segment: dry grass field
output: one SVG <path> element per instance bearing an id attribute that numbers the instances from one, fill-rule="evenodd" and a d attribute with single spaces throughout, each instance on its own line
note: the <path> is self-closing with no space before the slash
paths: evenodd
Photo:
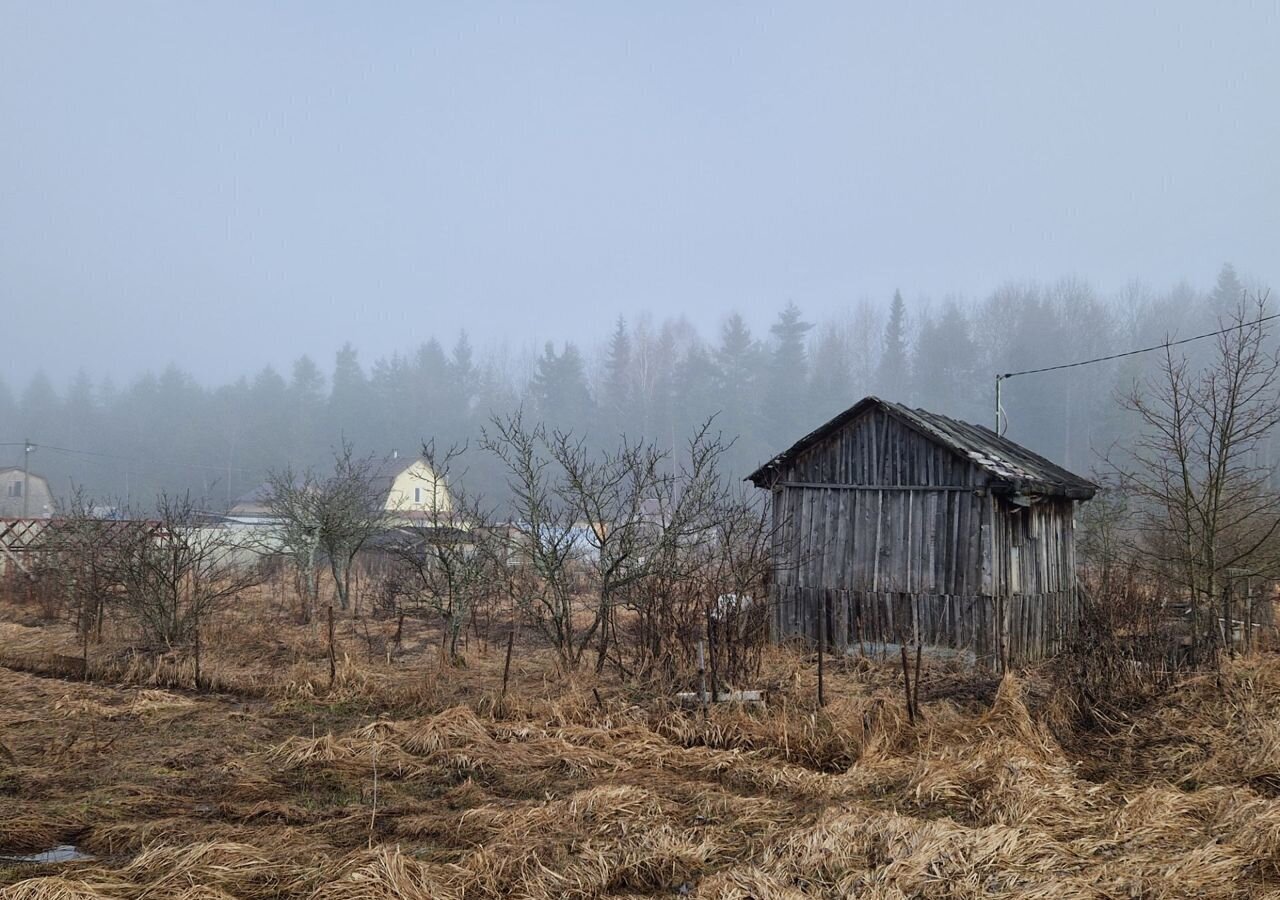
<path id="1" fill-rule="evenodd" d="M 814 660 L 782 649 L 769 653 L 757 684 L 769 693 L 765 709 L 714 707 L 708 717 L 673 705 L 668 691 L 606 677 L 557 675 L 549 653 L 517 643 L 509 694 L 500 698 L 504 646 L 470 645 L 466 669 L 440 668 L 431 632 L 410 629 L 404 655 L 388 663 L 382 642 L 395 623 L 342 624 L 340 671 L 331 690 L 322 631 L 245 618 L 220 623 L 207 647 L 208 692 L 183 689 L 181 667 L 153 670 L 112 660 L 109 642 L 95 650 L 88 682 L 64 658 L 78 653 L 72 632 L 2 607 L 0 687 L 0 855 L 14 857 L 72 843 L 90 859 L 59 863 L 0 861 L 0 899 L 75 898 L 567 898 L 688 896 L 700 898 L 902 897 L 1280 897 L 1280 658 L 1241 660 L 1083 731 L 1042 672 L 996 682 L 936 664 L 924 666 L 920 722 L 907 722 L 897 667 L 856 658 L 828 666 L 830 703 L 814 709 Z"/>

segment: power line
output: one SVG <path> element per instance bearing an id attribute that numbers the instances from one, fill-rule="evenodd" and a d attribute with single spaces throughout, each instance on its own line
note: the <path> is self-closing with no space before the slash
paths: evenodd
<path id="1" fill-rule="evenodd" d="M 1123 358 L 1188 343 L 1210 337 L 1214 337 L 1236 330 L 1280 318 L 1280 313 L 1265 316 L 1252 322 L 1233 325 L 1223 329 L 1173 341 L 1167 341 L 1149 347 L 1068 363 L 1045 367 L 999 374 L 995 377 L 1000 380 L 1023 375 L 1041 373 L 1076 367 Z"/>
<path id="2" fill-rule="evenodd" d="M 1004 411 L 1001 399 L 1001 386 L 1003 381 L 1018 376 L 1051 372 L 1134 356 L 1225 334 L 1229 332 L 1257 325 L 1280 318 L 1280 313 L 1264 316 L 1251 322 L 1242 323 L 1217 330 L 1174 341 L 1165 341 L 1153 346 L 1062 364 L 999 374 L 995 375 L 995 431 L 999 436 L 1005 433 L 1006 428 L 1001 426 L 1002 418 L 1007 425 L 1008 418 Z"/>
<path id="3" fill-rule="evenodd" d="M 241 472 L 249 472 L 254 470 L 238 466 L 222 466 L 158 459 L 147 459 L 136 457 L 130 457 L 96 451 L 67 448 L 31 442 L 30 446 L 40 449 L 72 454 L 115 460 L 130 463 L 182 467 L 220 472 L 234 471 Z M 19 447 L 26 446 L 26 442 L 0 442 L 0 447 Z"/>

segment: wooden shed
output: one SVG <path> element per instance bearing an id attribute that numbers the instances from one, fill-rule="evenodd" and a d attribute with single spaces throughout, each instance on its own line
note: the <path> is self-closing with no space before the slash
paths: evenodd
<path id="1" fill-rule="evenodd" d="M 747 480 L 771 492 L 774 535 L 773 632 L 778 639 L 798 635 L 817 641 L 825 637 L 838 648 L 913 642 L 963 651 L 972 661 L 998 669 L 1056 653 L 1078 621 L 1078 596 L 1075 578 L 1074 505 L 1094 495 L 1097 486 L 986 428 L 868 396 L 756 470 Z"/>

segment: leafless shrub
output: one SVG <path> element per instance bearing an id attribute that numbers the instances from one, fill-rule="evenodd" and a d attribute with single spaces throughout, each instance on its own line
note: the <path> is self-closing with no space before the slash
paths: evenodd
<path id="1" fill-rule="evenodd" d="M 321 556 L 327 561 L 341 609 L 351 608 L 351 589 L 356 560 L 369 541 L 387 528 L 387 516 L 377 484 L 376 466 L 372 458 L 356 456 L 351 444 L 345 443 L 335 452 L 333 470 L 324 476 L 309 470 L 299 474 L 287 469 L 269 474 L 267 505 L 276 523 L 274 540 L 288 555 L 293 562 L 303 602 L 300 618 L 308 622 L 318 599 L 318 569 Z"/>
<path id="2" fill-rule="evenodd" d="M 266 505 L 274 522 L 271 539 L 264 549 L 274 553 L 280 553 L 289 561 L 298 603 L 296 619 L 299 624 L 309 624 L 319 601 L 319 581 L 322 516 L 321 512 L 322 492 L 319 478 L 310 470 L 296 474 L 291 467 L 269 473 L 266 484 Z"/>
<path id="3" fill-rule="evenodd" d="M 321 495 L 318 507 L 320 519 L 320 543 L 328 560 L 340 606 L 343 610 L 351 608 L 351 582 L 356 559 L 368 542 L 387 527 L 387 517 L 376 483 L 376 467 L 371 457 L 357 458 L 350 444 L 344 444 L 335 455 L 333 472 L 321 484 Z"/>
<path id="4" fill-rule="evenodd" d="M 642 583 L 652 571 L 666 560 L 661 550 L 672 538 L 662 510 L 671 493 L 672 477 L 661 472 L 667 456 L 649 443 L 631 444 L 624 438 L 617 450 L 588 454 L 583 442 L 557 432 L 551 438 L 549 450 L 561 473 L 555 488 L 566 508 L 577 512 L 582 550 L 580 561 L 591 600 L 590 623 L 578 640 L 577 657 L 594 637 L 597 644 L 595 670 L 603 670 L 616 629 L 615 613 L 630 589 Z"/>
<path id="5" fill-rule="evenodd" d="M 1078 545 L 1080 620 L 1063 653 L 1053 662 L 1053 673 L 1059 689 L 1054 702 L 1069 717 L 1071 728 L 1105 726 L 1125 716 L 1128 710 L 1169 689 L 1196 666 L 1217 660 L 1214 645 L 1201 648 L 1199 658 L 1194 657 L 1187 605 L 1178 584 L 1163 579 L 1139 553 L 1141 531 L 1136 527 L 1129 497 L 1112 487 L 1106 487 L 1081 510 Z"/>
<path id="6" fill-rule="evenodd" d="M 495 533 L 504 546 L 505 562 L 514 569 L 505 580 L 514 605 L 553 646 L 563 667 L 575 668 L 592 634 L 600 627 L 599 617 L 583 609 L 575 586 L 574 567 L 584 552 L 579 531 L 575 527 L 580 512 L 559 492 L 559 476 L 548 451 L 549 435 L 541 424 L 530 426 L 524 422 L 522 411 L 503 417 L 495 417 L 483 434 L 480 447 L 494 454 L 507 469 L 512 519 Z M 578 622 L 583 613 L 591 617 L 584 627 Z"/>
<path id="7" fill-rule="evenodd" d="M 681 467 L 663 486 L 660 502 L 662 535 L 644 580 L 630 594 L 628 606 L 636 615 L 636 638 L 631 648 L 633 668 L 642 674 L 670 677 L 693 668 L 698 642 L 706 640 L 712 680 L 726 685 L 746 677 L 759 662 L 759 651 L 767 638 L 767 576 L 769 569 L 770 527 L 760 500 L 727 481 L 719 466 L 730 445 L 706 423 L 689 438 Z"/>
<path id="8" fill-rule="evenodd" d="M 434 503 L 417 518 L 395 530 L 388 547 L 397 564 L 384 589 L 395 612 L 437 617 L 443 626 L 443 653 L 451 666 L 463 663 L 459 647 L 462 630 L 491 599 L 498 584 L 502 559 L 494 539 L 492 512 L 466 490 L 462 473 L 455 472 L 455 464 L 462 459 L 465 448 L 455 447 L 438 454 L 433 443 L 427 443 L 422 451 L 436 481 L 447 481 L 451 486 L 448 503 Z"/>
<path id="9" fill-rule="evenodd" d="M 1265 296 L 1242 300 L 1222 325 L 1211 361 L 1201 369 L 1194 369 L 1189 359 L 1167 346 L 1156 374 L 1121 398 L 1140 425 L 1138 436 L 1111 456 L 1109 472 L 1132 506 L 1131 558 L 1148 572 L 1177 588 L 1188 598 L 1191 656 L 1205 656 L 1230 646 L 1233 616 L 1228 582 L 1233 575 L 1275 576 L 1280 570 L 1280 504 L 1270 484 L 1272 474 L 1262 450 L 1280 421 L 1280 355 L 1271 336 Z"/>
<path id="10" fill-rule="evenodd" d="M 131 521 L 121 540 L 118 569 L 121 606 L 136 624 L 142 642 L 151 650 L 191 649 L 194 653 L 196 682 L 200 680 L 200 641 L 202 625 L 213 612 L 259 582 L 261 577 L 256 567 L 243 564 L 242 549 L 228 540 L 225 531 L 207 522 L 190 496 L 173 497 L 161 494 L 152 521 Z"/>
<path id="11" fill-rule="evenodd" d="M 571 435 L 528 426 L 518 414 L 494 421 L 482 444 L 508 467 L 513 517 L 506 529 L 506 583 L 516 608 L 556 648 L 563 668 L 576 668 L 589 648 L 593 648 L 597 673 L 611 662 L 623 675 L 671 677 L 691 667 L 699 641 L 709 643 L 713 671 L 728 681 L 742 677 L 764 642 L 767 618 L 764 588 L 768 566 L 769 535 L 763 505 L 726 481 L 719 465 L 730 445 L 706 422 L 690 437 L 678 462 L 652 444 L 623 442 L 614 450 L 591 454 Z"/>

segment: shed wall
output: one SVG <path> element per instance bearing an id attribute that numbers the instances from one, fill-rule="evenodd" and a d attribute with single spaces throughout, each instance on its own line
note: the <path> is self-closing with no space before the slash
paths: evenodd
<path id="1" fill-rule="evenodd" d="M 772 494 L 775 529 L 775 634 L 818 638 L 825 609 L 825 633 L 839 647 L 915 641 L 962 650 L 987 663 L 1036 659 L 1058 650 L 1075 618 L 1073 501 L 1058 498 L 1021 507 L 989 492 L 984 470 L 878 409 L 858 419 L 801 455 L 780 473 Z"/>

